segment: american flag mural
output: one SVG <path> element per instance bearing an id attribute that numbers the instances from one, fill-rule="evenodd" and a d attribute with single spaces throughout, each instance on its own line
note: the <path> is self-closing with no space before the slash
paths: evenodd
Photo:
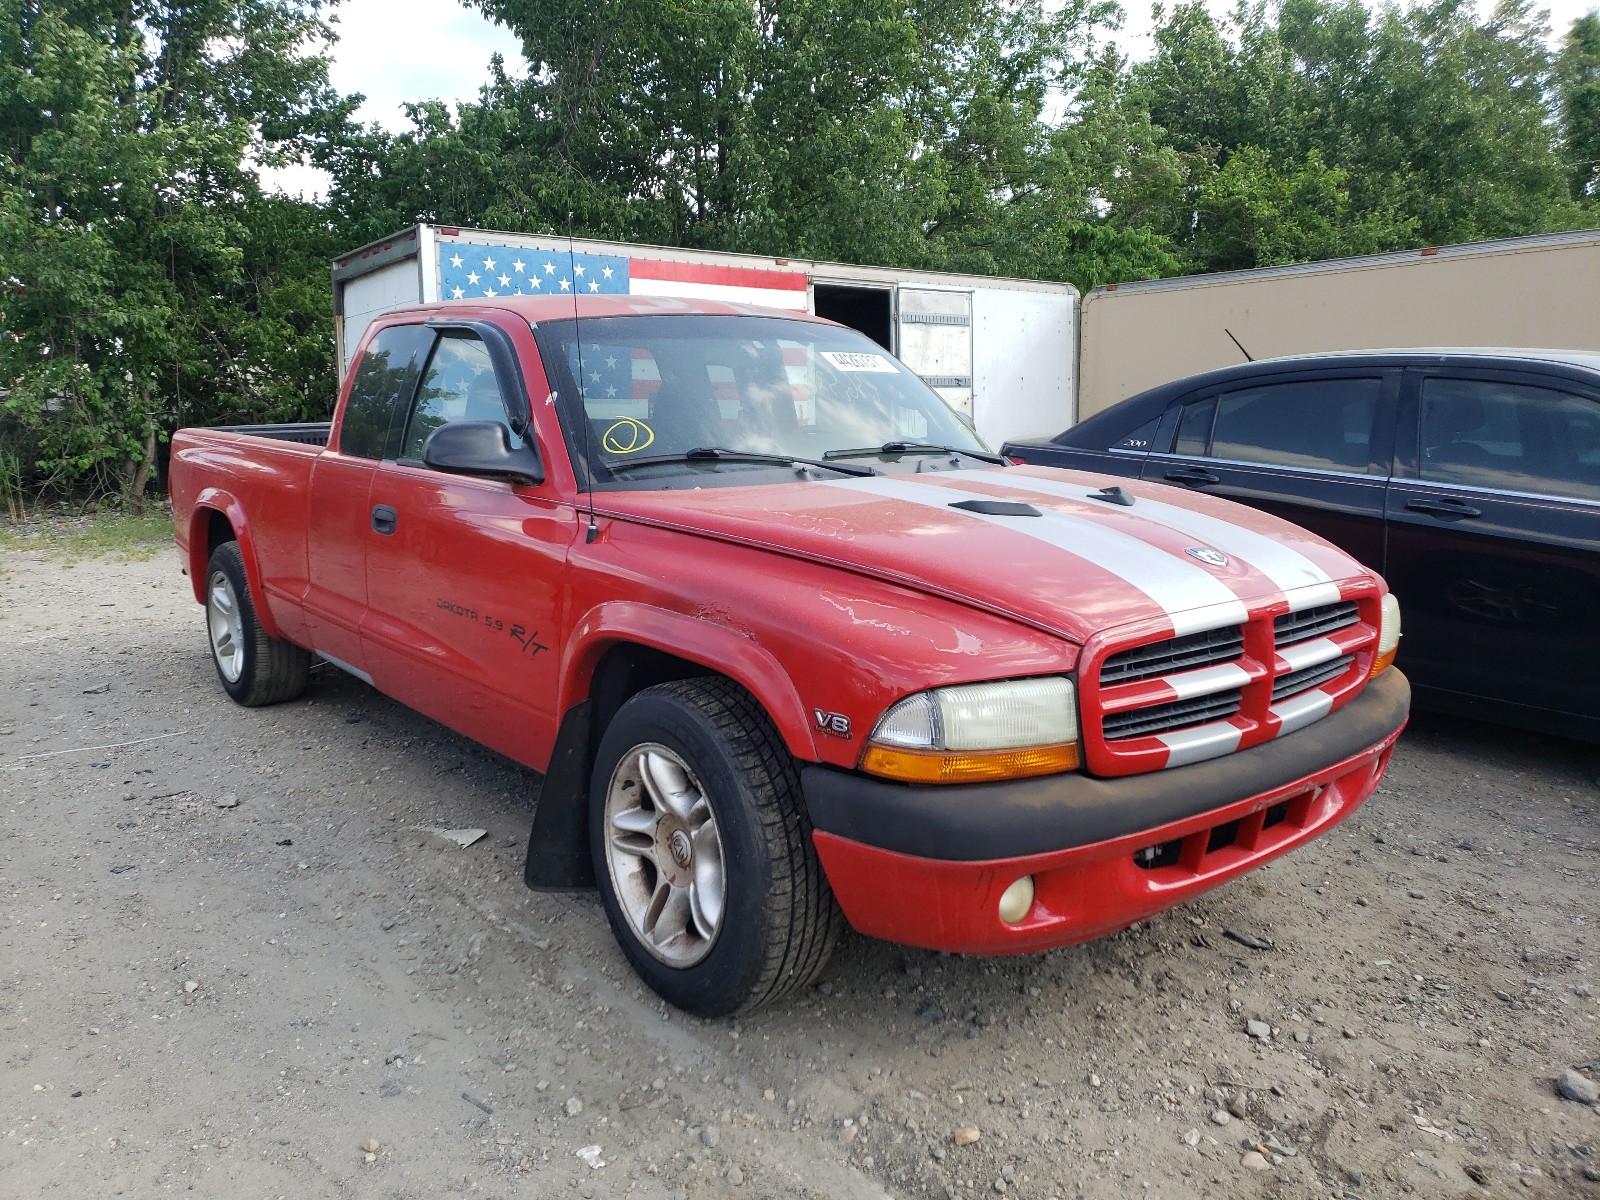
<path id="1" fill-rule="evenodd" d="M 650 413 L 650 398 L 661 388 L 661 376 L 652 352 L 648 347 L 617 344 L 585 337 L 580 354 L 574 353 L 569 365 L 576 377 L 581 376 L 579 388 L 591 417 L 626 416 L 644 420 Z M 783 369 L 798 426 L 807 426 L 814 422 L 811 357 L 803 345 L 780 342 Z M 706 381 L 724 419 L 736 423 L 740 415 L 740 397 L 732 367 L 706 362 Z"/>
<path id="2" fill-rule="evenodd" d="M 807 278 L 804 272 L 668 261 L 631 256 L 537 249 L 483 241 L 455 240 L 439 244 L 440 296 L 445 299 L 474 299 L 535 295 L 631 295 L 680 296 L 799 310 L 807 307 Z"/>
<path id="3" fill-rule="evenodd" d="M 646 402 L 660 388 L 660 375 L 651 352 L 644 348 L 594 342 L 585 339 L 582 349 L 582 360 L 571 364 L 575 377 L 581 370 L 580 391 L 596 415 L 614 413 L 643 417 L 648 411 L 648 404 L 630 405 L 630 401 Z"/>

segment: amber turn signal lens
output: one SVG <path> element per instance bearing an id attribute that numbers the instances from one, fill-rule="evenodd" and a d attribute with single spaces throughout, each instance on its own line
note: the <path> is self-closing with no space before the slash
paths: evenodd
<path id="1" fill-rule="evenodd" d="M 1073 770 L 1079 766 L 1078 746 L 1072 743 L 1012 750 L 987 752 L 920 752 L 870 745 L 862 761 L 862 770 L 879 776 L 907 782 L 939 784 L 993 781 L 1037 776 Z"/>
<path id="2" fill-rule="evenodd" d="M 1369 673 L 1369 679 L 1374 678 L 1392 665 L 1396 656 L 1396 649 L 1390 649 L 1389 651 L 1379 654 L 1375 659 Z"/>

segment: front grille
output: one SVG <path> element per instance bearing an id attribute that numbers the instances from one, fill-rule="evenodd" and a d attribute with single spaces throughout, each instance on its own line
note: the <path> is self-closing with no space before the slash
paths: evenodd
<path id="1" fill-rule="evenodd" d="M 1101 664 L 1100 679 L 1102 686 L 1140 681 L 1181 671 L 1230 662 L 1238 658 L 1243 648 L 1243 627 L 1235 625 L 1168 639 L 1112 654 Z"/>
<path id="2" fill-rule="evenodd" d="M 1224 719 L 1239 710 L 1243 698 L 1239 689 L 1141 708 L 1122 713 L 1106 715 L 1101 726 L 1106 739 L 1128 738 L 1166 732 Z"/>
<path id="3" fill-rule="evenodd" d="M 1117 776 L 1181 765 L 1251 747 L 1343 704 L 1358 689 L 1378 635 L 1377 597 L 1362 596 L 1281 615 L 1253 614 L 1245 622 L 1134 645 L 1113 645 L 1082 680 L 1085 763 L 1095 775 Z M 1330 704 L 1317 708 L 1301 700 L 1284 713 L 1271 712 L 1274 705 L 1316 690 L 1326 692 Z M 1204 730 L 1177 744 L 1159 736 L 1184 730 Z"/>
<path id="4" fill-rule="evenodd" d="M 1350 600 L 1281 615 L 1274 620 L 1275 645 L 1279 648 L 1315 638 L 1356 623 L 1359 617 L 1356 604 Z"/>
<path id="5" fill-rule="evenodd" d="M 1335 659 L 1299 670 L 1279 677 L 1274 683 L 1271 697 L 1274 702 L 1302 693 L 1343 674 L 1354 660 L 1354 655 L 1347 654 Z"/>

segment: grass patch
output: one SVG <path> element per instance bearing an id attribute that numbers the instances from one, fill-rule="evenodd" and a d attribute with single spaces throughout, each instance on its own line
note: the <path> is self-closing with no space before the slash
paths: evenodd
<path id="1" fill-rule="evenodd" d="M 137 561 L 151 558 L 160 551 L 173 545 L 173 526 L 171 518 L 165 515 L 137 516 L 114 514 L 80 517 L 52 517 L 19 522 L 0 521 L 0 549 L 41 551 L 53 556 L 74 558 L 113 555 L 120 561 Z"/>

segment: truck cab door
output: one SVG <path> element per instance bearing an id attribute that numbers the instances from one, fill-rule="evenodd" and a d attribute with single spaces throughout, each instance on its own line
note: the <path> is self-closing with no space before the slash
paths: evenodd
<path id="1" fill-rule="evenodd" d="M 354 371 L 337 431 L 337 446 L 331 445 L 316 461 L 311 472 L 307 528 L 308 580 L 304 603 L 313 648 L 326 659 L 362 677 L 367 677 L 359 630 L 367 608 L 366 559 L 373 518 L 367 501 L 377 462 L 390 455 L 434 335 L 423 325 L 396 325 L 380 330 L 368 343 Z"/>
<path id="2" fill-rule="evenodd" d="M 422 462 L 428 435 L 452 421 L 499 421 L 518 446 L 509 413 L 527 414 L 529 386 L 541 397 L 549 391 L 535 357 L 525 373 L 509 336 L 491 323 L 469 322 L 437 328 L 439 335 L 410 409 L 404 414 L 397 453 L 375 468 L 369 507 L 386 512 L 387 531 L 369 531 L 366 562 L 367 610 L 361 637 L 373 680 L 381 691 L 516 760 L 543 769 L 558 727 L 558 675 L 568 552 L 579 528 L 574 507 L 558 499 L 550 483 L 534 485 L 447 473 Z"/>

